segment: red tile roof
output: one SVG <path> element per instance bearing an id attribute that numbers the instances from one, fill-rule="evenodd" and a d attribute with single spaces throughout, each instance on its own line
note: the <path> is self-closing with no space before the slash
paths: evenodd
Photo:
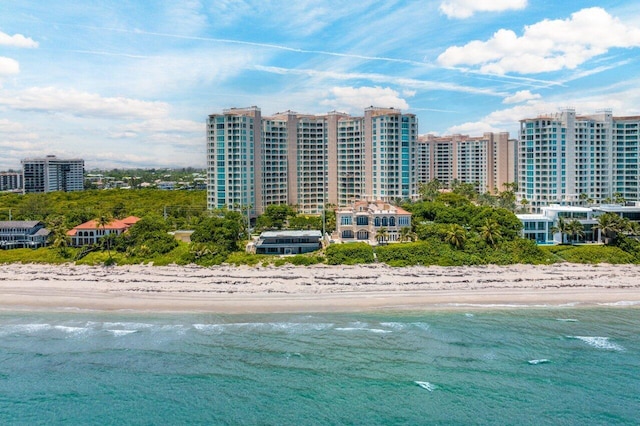
<path id="1" fill-rule="evenodd" d="M 126 230 L 134 224 L 140 220 L 140 218 L 134 216 L 130 216 L 122 220 L 116 219 L 113 220 L 103 227 L 99 225 L 97 220 L 91 220 L 81 224 L 75 227 L 66 233 L 71 236 L 76 235 L 77 231 L 84 230 L 106 229 L 111 230 Z"/>

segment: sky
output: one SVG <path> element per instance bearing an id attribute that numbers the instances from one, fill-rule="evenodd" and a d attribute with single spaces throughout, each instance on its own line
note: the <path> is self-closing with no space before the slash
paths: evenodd
<path id="1" fill-rule="evenodd" d="M 233 107 L 259 106 L 265 116 L 288 110 L 317 115 L 336 110 L 360 116 L 367 106 L 393 107 L 418 116 L 419 133 L 480 135 L 488 131 L 508 131 L 517 138 L 519 120 L 574 107 L 579 115 L 611 109 L 615 116 L 640 115 L 640 1 L 467 0 L 295 0 L 119 0 L 83 1 L 1 0 L 0 5 L 0 170 L 20 169 L 20 159 L 53 155 L 63 158 L 84 158 L 86 169 L 121 168 L 206 167 L 206 116 Z"/>

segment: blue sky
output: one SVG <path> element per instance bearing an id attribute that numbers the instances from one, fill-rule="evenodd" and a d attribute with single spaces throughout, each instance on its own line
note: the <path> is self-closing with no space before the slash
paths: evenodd
<path id="1" fill-rule="evenodd" d="M 286 110 L 321 114 L 335 109 L 359 116 L 367 106 L 395 107 L 418 116 L 420 133 L 481 135 L 485 131 L 509 131 L 517 137 L 518 120 L 571 107 L 584 114 L 608 108 L 616 115 L 640 115 L 640 3 L 631 1 L 471 0 L 404 1 L 256 0 L 104 0 L 100 2 L 23 0 L 7 0 L 0 2 L 0 170 L 20 167 L 20 159 L 48 154 L 84 158 L 87 169 L 109 167 L 205 167 L 205 117 L 229 107 L 260 106 L 264 116 Z"/>

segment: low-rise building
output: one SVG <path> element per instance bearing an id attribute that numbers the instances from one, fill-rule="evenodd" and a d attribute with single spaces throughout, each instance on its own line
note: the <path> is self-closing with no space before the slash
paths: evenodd
<path id="1" fill-rule="evenodd" d="M 523 224 L 522 237 L 534 240 L 539 244 L 558 244 L 565 243 L 569 239 L 575 242 L 593 243 L 602 242 L 603 238 L 598 228 L 598 217 L 606 213 L 614 213 L 633 222 L 640 222 L 640 202 L 633 206 L 605 205 L 590 207 L 583 207 L 553 204 L 545 207 L 541 207 L 541 213 L 535 214 L 516 214 Z M 576 220 L 582 225 L 582 233 L 569 238 L 568 233 L 559 232 L 560 218 L 566 223 Z"/>
<path id="2" fill-rule="evenodd" d="M 121 220 L 115 219 L 104 226 L 99 225 L 97 220 L 91 220 L 75 227 L 66 233 L 71 237 L 71 246 L 78 247 L 97 243 L 99 239 L 111 234 L 120 235 L 128 230 L 133 225 L 141 219 L 135 216 L 131 216 Z"/>
<path id="3" fill-rule="evenodd" d="M 396 242 L 400 240 L 400 230 L 407 227 L 411 228 L 411 213 L 399 207 L 380 201 L 358 201 L 350 206 L 336 211 L 336 230 L 332 236 L 333 241 L 350 242 L 358 241 L 373 244 L 380 242 Z"/>
<path id="4" fill-rule="evenodd" d="M 315 230 L 298 230 L 294 231 L 288 230 L 282 231 L 270 231 L 262 232 L 259 238 L 255 244 L 255 252 L 259 254 L 284 255 L 291 255 L 312 252 L 322 248 L 322 232 Z"/>
<path id="5" fill-rule="evenodd" d="M 37 221 L 0 221 L 0 249 L 27 248 L 37 248 L 46 246 L 50 231 L 46 229 L 43 222 Z"/>

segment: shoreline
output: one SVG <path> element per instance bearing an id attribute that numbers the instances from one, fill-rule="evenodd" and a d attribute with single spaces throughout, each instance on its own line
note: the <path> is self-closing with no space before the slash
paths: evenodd
<path id="1" fill-rule="evenodd" d="M 208 268 L 193 266 L 151 266 L 145 265 L 101 267 L 75 265 L 7 264 L 0 266 L 0 311 L 56 311 L 83 310 L 102 312 L 208 313 L 233 314 L 430 311 L 528 308 L 597 307 L 640 307 L 640 265 L 589 265 L 564 263 L 538 266 L 527 265 L 444 267 L 416 267 L 394 268 L 382 264 L 349 266 L 271 267 L 223 266 Z"/>

